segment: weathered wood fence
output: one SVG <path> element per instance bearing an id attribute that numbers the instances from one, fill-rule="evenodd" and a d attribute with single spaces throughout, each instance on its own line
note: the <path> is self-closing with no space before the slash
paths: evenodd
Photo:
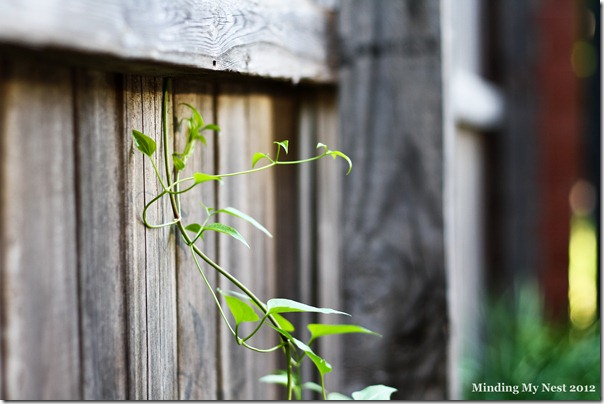
<path id="1" fill-rule="evenodd" d="M 155 0 L 151 2 L 28 0 L 0 3 L 0 293 L 1 310 L 0 389 L 3 399 L 278 399 L 278 391 L 256 380 L 280 366 L 277 355 L 259 355 L 238 348 L 221 323 L 212 299 L 184 245 L 170 228 L 147 230 L 140 221 L 141 207 L 160 191 L 151 166 L 133 146 L 130 131 L 135 128 L 159 140 L 162 77 L 175 76 L 169 95 L 172 116 L 187 116 L 183 101 L 198 107 L 207 121 L 221 125 L 221 135 L 209 137 L 209 147 L 197 149 L 195 171 L 228 172 L 249 168 L 253 152 L 274 150 L 273 141 L 288 139 L 296 156 L 314 154 L 317 140 L 336 148 L 345 144 L 361 169 L 361 180 L 344 188 L 346 226 L 342 226 L 342 183 L 346 167 L 330 159 L 315 166 L 284 168 L 201 187 L 183 198 L 187 216 L 195 219 L 199 200 L 211 206 L 233 206 L 257 218 L 276 235 L 272 240 L 237 222 L 237 227 L 251 243 L 250 250 L 224 237 L 207 237 L 204 249 L 264 299 L 279 296 L 351 311 L 360 323 L 384 333 L 384 339 L 365 346 L 380 352 L 357 352 L 343 363 L 341 340 L 334 338 L 318 348 L 339 371 L 328 377 L 329 389 L 351 388 L 374 382 L 399 383 L 416 397 L 438 398 L 445 396 L 446 332 L 444 213 L 444 154 L 441 97 L 440 1 L 390 3 L 382 10 L 362 1 L 345 3 L 341 15 L 356 16 L 338 35 L 354 37 L 351 26 L 363 33 L 348 49 L 339 83 L 345 102 L 338 102 L 334 2 L 299 0 L 295 7 L 285 2 Z M 412 15 L 402 22 L 415 28 L 380 34 L 380 21 L 394 25 L 396 15 Z M 150 210 L 150 220 L 160 222 L 171 218 L 166 204 Z M 369 110 L 362 100 L 368 93 L 381 98 Z M 400 69 L 410 74 L 393 93 Z M 384 39 L 387 46 L 376 53 L 371 43 Z M 209 270 L 210 283 L 229 288 Z M 394 143 L 378 135 L 391 131 L 398 136 Z M 339 137 L 339 121 L 343 123 L 345 142 Z M 411 163 L 420 168 L 402 175 Z M 419 83 L 432 83 L 426 94 Z M 356 358 L 363 361 L 360 371 L 354 367 Z M 342 237 L 348 246 L 341 256 Z M 409 45 L 414 53 L 405 60 Z"/>

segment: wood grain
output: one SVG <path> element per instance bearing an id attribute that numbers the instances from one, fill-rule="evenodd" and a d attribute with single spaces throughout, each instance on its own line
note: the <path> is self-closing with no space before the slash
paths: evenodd
<path id="1" fill-rule="evenodd" d="M 32 47 L 58 48 L 76 52 L 106 56 L 142 64 L 152 63 L 213 71 L 226 71 L 294 80 L 332 81 L 335 76 L 330 55 L 334 53 L 329 48 L 328 14 L 326 8 L 308 0 L 298 0 L 293 4 L 277 0 L 257 2 L 241 0 L 157 0 L 142 2 L 125 2 L 114 0 L 100 2 L 92 0 L 67 1 L 55 0 L 23 0 L 0 3 L 0 42 Z"/>
<path id="2" fill-rule="evenodd" d="M 128 247 L 124 250 L 125 286 L 125 293 L 127 306 L 128 376 L 128 398 L 132 400 L 143 400 L 148 398 L 147 320 L 146 316 L 147 305 L 145 229 L 140 218 L 145 201 L 145 181 L 143 165 L 144 157 L 134 146 L 131 134 L 132 129 L 143 130 L 143 105 L 142 78 L 138 76 L 124 76 L 124 83 L 123 110 L 124 122 L 122 142 L 123 174 L 124 188 L 130 191 L 124 193 L 123 199 L 124 219 L 124 244 Z"/>
<path id="3" fill-rule="evenodd" d="M 158 229 L 147 229 L 145 237 L 146 243 L 146 254 L 147 330 L 148 378 L 148 399 L 153 400 L 172 400 L 178 398 L 177 365 L 177 343 L 175 250 L 174 230 L 169 226 Z M 152 157 L 161 174 L 164 170 L 163 147 L 171 147 L 172 139 L 168 139 L 170 145 L 164 145 L 161 133 L 162 89 L 162 79 L 153 77 L 142 77 L 143 122 L 142 131 L 157 142 L 157 151 Z M 155 224 L 165 223 L 174 220 L 168 197 L 149 207 L 148 219 Z M 153 169 L 149 161 L 145 159 L 144 164 L 145 188 L 145 203 L 149 201 L 161 192 L 161 186 L 157 180 Z M 172 110 L 171 100 L 167 110 Z"/>
<path id="4" fill-rule="evenodd" d="M 177 261 L 178 325 L 178 362 L 179 400 L 213 400 L 217 398 L 217 314 L 215 303 L 197 268 L 187 245 L 178 237 L 176 245 Z M 197 108 L 207 123 L 212 123 L 214 118 L 213 87 L 203 82 L 182 79 L 174 82 L 174 98 L 175 118 L 180 119 L 191 116 L 191 110 L 180 104 L 187 103 Z M 216 183 L 206 183 L 181 196 L 183 220 L 186 224 L 202 223 L 205 218 L 200 202 L 210 207 L 214 207 L 216 196 Z M 182 173 L 181 178 L 189 176 L 194 172 L 214 173 L 215 169 L 214 148 L 217 141 L 216 135 L 211 132 L 204 132 L 208 142 L 207 146 L 196 143 L 194 152 L 188 161 L 186 170 Z M 217 258 L 215 234 L 208 234 L 199 245 L 206 254 L 212 258 Z M 181 130 L 175 136 L 175 150 L 182 151 L 186 140 L 186 122 Z M 206 265 L 200 260 L 206 277 L 212 286 L 216 286 L 216 275 L 214 269 Z"/>
<path id="5" fill-rule="evenodd" d="M 399 389 L 393 398 L 439 400 L 446 397 L 447 341 L 446 259 L 444 238 L 445 230 L 444 210 L 445 200 L 444 164 L 446 160 L 443 129 L 442 50 L 440 23 L 442 1 L 423 2 L 407 0 L 396 2 L 347 1 L 342 3 L 339 21 L 344 57 L 339 84 L 340 122 L 344 151 L 349 153 L 355 167 L 350 177 L 343 181 L 343 272 L 345 311 L 351 313 L 355 322 L 383 334 L 381 339 L 358 335 L 344 338 L 349 354 L 344 357 L 344 391 L 353 391 L 370 384 L 383 383 Z"/>
<path id="6" fill-rule="evenodd" d="M 341 190 L 343 181 L 350 181 L 351 177 L 345 177 L 348 167 L 345 160 L 326 158 L 317 163 L 316 172 L 316 244 L 317 270 L 316 280 L 317 300 L 316 304 L 320 307 L 327 307 L 339 310 L 344 310 L 342 291 L 341 238 L 342 219 L 339 213 L 343 204 Z M 330 149 L 341 150 L 341 141 L 339 137 L 337 107 L 337 98 L 334 92 L 327 90 L 317 92 L 316 103 L 316 137 L 318 141 L 328 145 Z M 333 373 L 326 376 L 325 383 L 328 391 L 341 391 L 342 365 L 343 360 L 342 339 L 338 335 L 325 338 L 319 341 L 319 350 L 325 357 L 334 369 Z M 336 318 L 332 315 L 319 315 L 319 322 L 329 324 L 355 322 L 356 319 Z"/>
<path id="7" fill-rule="evenodd" d="M 121 80 L 118 76 L 92 71 L 78 71 L 75 78 L 76 132 L 77 189 L 78 262 L 79 266 L 83 394 L 83 399 L 124 400 L 127 396 L 126 342 L 125 337 L 126 323 L 123 262 L 123 249 L 128 248 L 122 244 L 122 201 L 124 178 L 121 155 L 122 140 L 121 125 Z"/>
<path id="8" fill-rule="evenodd" d="M 8 62 L 4 76 L 3 93 L 4 103 L 3 120 L 0 124 L 2 163 L 1 183 L 2 195 L 1 221 L 3 300 L 3 346 L 5 374 L 5 400 L 81 400 L 77 264 L 76 201 L 74 185 L 73 107 L 70 69 L 38 65 L 30 61 Z"/>
<path id="9" fill-rule="evenodd" d="M 251 270 L 253 274 L 251 286 L 256 294 L 264 301 L 277 296 L 275 277 L 279 275 L 276 266 L 276 243 L 273 238 L 269 238 L 263 233 L 254 228 L 250 228 L 249 239 L 251 250 Z M 274 140 L 285 140 L 274 138 L 273 113 L 273 99 L 265 93 L 254 92 L 247 98 L 248 122 L 249 126 L 247 156 L 251 156 L 257 152 L 261 152 L 274 154 Z M 274 170 L 269 170 L 248 176 L 249 190 L 248 198 L 249 202 L 249 209 L 247 213 L 264 225 L 270 231 L 274 231 L 276 225 L 275 198 L 276 187 Z M 252 379 L 254 390 L 254 395 L 257 399 L 268 400 L 277 399 L 277 391 L 276 386 L 270 384 L 258 383 L 257 378 L 272 373 L 277 369 L 277 359 L 281 353 L 278 351 L 270 354 L 254 355 L 254 375 Z M 250 340 L 254 345 L 264 349 L 277 345 L 278 340 L 275 332 L 266 328 Z"/>
<path id="10" fill-rule="evenodd" d="M 251 156 L 247 153 L 249 140 L 248 136 L 247 105 L 244 88 L 223 86 L 218 97 L 218 124 L 222 127 L 219 146 L 219 173 L 226 173 L 240 171 L 250 168 Z M 251 352 L 237 345 L 234 338 L 221 321 L 220 326 L 221 373 L 220 378 L 219 399 L 232 400 L 248 399 L 253 396 L 253 385 L 256 381 L 249 376 L 253 374 Z M 218 239 L 219 253 L 219 264 L 246 285 L 251 285 L 253 279 L 250 250 L 240 242 L 225 235 L 220 235 Z M 249 185 L 246 175 L 227 179 L 225 184 L 219 187 L 218 203 L 221 208 L 231 206 L 243 212 L 249 212 L 250 203 L 249 196 Z M 234 227 L 245 237 L 250 234 L 251 228 L 246 223 L 224 214 L 219 220 L 223 223 Z M 233 286 L 221 278 L 218 283 L 224 290 L 234 290 Z"/>

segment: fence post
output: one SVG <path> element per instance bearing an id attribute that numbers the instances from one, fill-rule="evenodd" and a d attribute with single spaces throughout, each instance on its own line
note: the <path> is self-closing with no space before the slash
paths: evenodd
<path id="1" fill-rule="evenodd" d="M 446 291 L 445 182 L 447 160 L 443 98 L 443 44 L 441 40 L 441 1 L 408 1 L 395 2 L 343 1 L 339 21 L 342 61 L 339 78 L 342 148 L 352 159 L 355 166 L 350 177 L 343 181 L 343 278 L 345 311 L 351 313 L 355 322 L 383 334 L 381 339 L 362 335 L 346 336 L 344 349 L 363 348 L 344 354 L 344 392 L 350 392 L 369 384 L 384 383 L 399 389 L 393 399 L 441 399 L 446 397 L 448 325 Z"/>

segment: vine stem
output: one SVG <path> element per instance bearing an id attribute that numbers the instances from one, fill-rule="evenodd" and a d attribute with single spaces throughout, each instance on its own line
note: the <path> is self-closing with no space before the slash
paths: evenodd
<path id="1" fill-rule="evenodd" d="M 168 142 L 169 138 L 168 123 L 169 116 L 168 107 L 168 93 L 171 82 L 171 78 L 164 78 L 163 82 L 162 111 L 162 131 L 164 158 L 164 163 L 167 187 L 164 186 L 164 192 L 169 194 L 170 203 L 174 217 L 174 223 L 177 227 L 185 243 L 190 246 L 191 250 L 220 274 L 230 281 L 234 285 L 251 299 L 276 328 L 281 329 L 281 327 L 271 314 L 269 315 L 268 310 L 261 300 L 235 277 L 204 254 L 191 240 L 181 220 L 180 209 L 180 200 L 178 172 L 175 173 L 175 181 L 172 183 Z M 291 342 L 281 335 L 288 362 L 287 382 L 288 388 L 288 400 L 291 400 L 291 395 L 293 387 L 293 381 L 291 369 Z M 268 168 L 268 166 L 253 170 L 258 171 Z M 245 343 L 245 346 L 250 349 L 257 350 Z M 231 327 L 227 320 L 228 327 L 234 332 Z M 167 191 L 174 187 L 174 192 Z M 233 173 L 226 176 L 232 176 L 237 174 Z M 216 302 L 220 308 L 220 305 L 216 298 Z"/>

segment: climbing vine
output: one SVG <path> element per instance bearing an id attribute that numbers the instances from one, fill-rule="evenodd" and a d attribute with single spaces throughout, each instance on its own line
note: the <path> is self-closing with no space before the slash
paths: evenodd
<path id="1" fill-rule="evenodd" d="M 171 79 L 164 79 L 162 105 L 163 176 L 152 157 L 157 150 L 157 144 L 152 138 L 137 130 L 132 131 L 134 144 L 138 150 L 148 157 L 161 187 L 161 192 L 145 205 L 142 212 L 142 221 L 147 228 L 175 227 L 190 251 L 196 266 L 216 305 L 218 311 L 238 346 L 261 353 L 281 352 L 285 357 L 286 368 L 260 378 L 262 382 L 285 385 L 288 399 L 301 399 L 302 391 L 306 389 L 320 393 L 323 399 L 351 399 L 339 393 L 328 393 L 325 388 L 325 376 L 333 370 L 331 365 L 311 348 L 317 339 L 336 334 L 359 333 L 374 335 L 378 334 L 361 326 L 350 324 L 325 324 L 315 323 L 306 325 L 310 336 L 305 343 L 297 336 L 294 326 L 284 317 L 288 313 L 310 312 L 341 316 L 349 315 L 333 309 L 315 307 L 289 299 L 275 298 L 263 302 L 245 285 L 226 269 L 208 257 L 203 250 L 204 235 L 209 232 L 217 232 L 233 238 L 249 247 L 245 239 L 235 228 L 218 221 L 220 214 L 229 215 L 247 222 L 270 237 L 270 232 L 255 219 L 233 207 L 209 207 L 202 200 L 200 205 L 206 218 L 200 223 L 184 223 L 180 196 L 198 186 L 216 181 L 222 182 L 231 177 L 251 174 L 278 166 L 309 163 L 329 156 L 343 159 L 348 165 L 347 175 L 352 169 L 352 162 L 345 154 L 322 143 L 317 144 L 317 154 L 302 160 L 281 160 L 282 155 L 289 153 L 289 144 L 287 140 L 275 142 L 274 156 L 267 152 L 258 152 L 251 156 L 250 169 L 238 172 L 214 174 L 198 172 L 189 177 L 179 178 L 188 163 L 196 144 L 207 145 L 205 134 L 221 130 L 216 124 L 206 124 L 202 116 L 195 107 L 189 104 L 183 104 L 191 111 L 191 115 L 180 120 L 186 141 L 182 151 L 170 153 L 168 149 L 169 130 L 168 93 Z M 166 223 L 152 224 L 147 219 L 148 208 L 164 198 L 169 198 L 173 218 Z M 374 385 L 352 394 L 352 400 L 386 400 L 396 390 L 388 386 Z M 278 343 L 271 347 L 255 347 L 250 340 L 260 330 L 267 328 L 278 334 Z M 304 363 L 312 363 L 318 372 L 320 384 L 301 380 L 301 368 Z M 222 290 L 213 286 L 206 275 L 207 271 L 214 271 L 230 283 L 232 290 Z M 251 322 L 251 332 L 243 334 L 240 325 Z M 231 315 L 231 320 L 225 312 L 225 305 Z"/>

